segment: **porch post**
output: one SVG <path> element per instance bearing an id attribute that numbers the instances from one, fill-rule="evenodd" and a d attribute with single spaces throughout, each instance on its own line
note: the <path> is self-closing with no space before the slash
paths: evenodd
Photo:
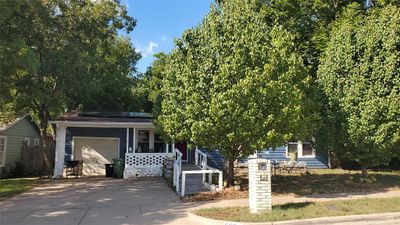
<path id="1" fill-rule="evenodd" d="M 53 178 L 62 178 L 63 176 L 64 162 L 65 152 L 66 132 L 66 127 L 61 125 L 58 122 L 56 125 L 56 139 L 55 158 L 54 173 Z"/>
<path id="2" fill-rule="evenodd" d="M 176 157 L 176 155 L 175 144 L 173 140 L 172 144 L 172 148 L 175 159 Z"/>
<path id="3" fill-rule="evenodd" d="M 126 153 L 128 153 L 129 145 L 129 129 L 127 126 L 126 131 Z"/>
<path id="4" fill-rule="evenodd" d="M 134 126 L 133 131 L 133 135 L 132 133 L 133 137 L 133 144 L 132 149 L 133 147 L 133 153 L 136 153 L 136 129 Z"/>

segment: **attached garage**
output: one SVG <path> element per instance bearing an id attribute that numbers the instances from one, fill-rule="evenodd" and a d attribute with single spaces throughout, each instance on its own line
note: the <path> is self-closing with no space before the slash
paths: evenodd
<path id="1" fill-rule="evenodd" d="M 89 137 L 73 137 L 73 146 L 74 151 L 73 154 L 74 160 L 83 160 L 83 176 L 96 176 L 105 175 L 105 165 L 113 162 L 113 158 L 119 158 L 120 138 Z"/>

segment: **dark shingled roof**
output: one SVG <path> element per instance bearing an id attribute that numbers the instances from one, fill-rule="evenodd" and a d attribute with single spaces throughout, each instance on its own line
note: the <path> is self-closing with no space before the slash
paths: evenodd
<path id="1" fill-rule="evenodd" d="M 153 118 L 152 114 L 148 113 L 130 112 L 79 112 L 73 111 L 64 114 L 57 119 L 60 121 L 71 121 L 94 122 L 148 122 L 153 123 Z"/>

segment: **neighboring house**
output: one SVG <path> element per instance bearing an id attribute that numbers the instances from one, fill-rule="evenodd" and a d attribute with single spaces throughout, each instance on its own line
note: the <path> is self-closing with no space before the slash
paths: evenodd
<path id="1" fill-rule="evenodd" d="M 105 164 L 112 163 L 114 158 L 120 158 L 125 160 L 125 177 L 136 176 L 153 176 L 162 175 L 162 165 L 165 158 L 173 158 L 175 154 L 175 148 L 179 149 L 183 154 L 183 161 L 188 161 L 190 158 L 186 144 L 173 144 L 167 143 L 161 139 L 160 135 L 155 132 L 152 115 L 147 113 L 128 112 L 112 113 L 89 112 L 85 113 L 71 112 L 60 116 L 57 120 L 49 122 L 55 126 L 56 138 L 56 152 L 55 160 L 54 177 L 63 177 L 65 162 L 71 160 L 83 160 L 83 176 L 101 176 L 105 175 Z"/>
<path id="2" fill-rule="evenodd" d="M 257 157 L 266 158 L 271 160 L 280 161 L 289 161 L 292 159 L 299 162 L 305 162 L 308 168 L 315 169 L 320 169 L 329 168 L 329 160 L 327 155 L 322 152 L 318 151 L 310 142 L 292 141 L 294 142 L 288 142 L 286 145 L 278 147 L 274 150 L 271 148 L 263 151 L 259 151 L 254 155 L 253 155 L 248 158 Z M 209 151 L 202 149 L 202 153 L 203 152 L 207 153 L 209 158 L 209 164 L 213 167 L 221 169 L 225 168 L 224 167 L 224 159 L 217 150 Z M 239 166 L 247 166 L 247 159 L 239 159 Z"/>
<path id="3" fill-rule="evenodd" d="M 272 160 L 279 161 L 285 161 L 294 160 L 300 162 L 305 162 L 308 168 L 318 169 L 329 168 L 329 160 L 328 155 L 323 152 L 319 151 L 315 148 L 311 142 L 293 141 L 294 142 L 289 142 L 285 145 L 279 147 L 274 150 L 270 149 L 260 152 L 261 156 Z M 295 155 L 295 157 L 292 156 Z"/>
<path id="4" fill-rule="evenodd" d="M 21 154 L 21 150 L 24 145 L 29 146 L 40 146 L 40 129 L 30 116 L 26 114 L 26 116 L 18 118 L 13 121 L 9 123 L 0 124 L 0 165 L 2 172 L 9 171 L 13 169 L 15 165 L 20 159 Z"/>

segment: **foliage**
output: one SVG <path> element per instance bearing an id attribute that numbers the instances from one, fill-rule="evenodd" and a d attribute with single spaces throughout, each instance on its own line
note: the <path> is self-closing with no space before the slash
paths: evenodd
<path id="1" fill-rule="evenodd" d="M 6 112 L 23 110 L 32 114 L 39 122 L 43 135 L 47 132 L 48 120 L 61 112 L 72 109 L 93 110 L 120 110 L 128 108 L 132 97 L 131 88 L 133 81 L 132 75 L 135 71 L 135 65 L 140 56 L 135 52 L 129 39 L 118 36 L 117 32 L 123 29 L 127 32 L 132 31 L 135 25 L 135 20 L 127 15 L 126 8 L 120 5 L 118 1 L 106 1 L 74 0 L 70 1 L 56 0 L 22 0 L 11 7 L 16 8 L 0 21 L 2 37 L 5 41 L 1 43 L 1 49 L 6 49 L 5 55 L 10 57 L 1 62 L 8 65 L 7 70 L 1 73 L 1 80 L 8 80 L 4 90 L 8 94 L 2 94 L 2 101 L 7 103 L 8 108 L 1 110 Z M 7 45 L 9 40 L 17 40 L 10 45 L 16 46 L 13 55 Z M 12 5 L 8 0 L 0 4 Z"/>
<path id="2" fill-rule="evenodd" d="M 327 99 L 327 106 L 331 130 L 336 140 L 331 140 L 331 146 L 337 151 L 339 156 L 353 159 L 359 162 L 364 170 L 369 166 L 375 166 L 389 163 L 390 159 L 399 154 L 400 142 L 400 29 L 400 8 L 392 3 L 385 6 L 372 8 L 366 11 L 356 4 L 351 4 L 334 24 L 331 38 L 327 46 L 318 71 L 319 82 L 323 88 Z M 336 141 L 341 147 L 332 143 Z"/>
<path id="3" fill-rule="evenodd" d="M 241 155 L 246 156 L 260 149 L 279 146 L 291 138 L 301 138 L 306 136 L 314 129 L 313 125 L 318 116 L 312 112 L 313 103 L 306 93 L 310 86 L 311 79 L 295 46 L 293 35 L 282 27 L 268 24 L 265 15 L 261 9 L 263 4 L 257 1 L 243 1 L 235 0 L 213 5 L 210 12 L 199 26 L 185 32 L 182 38 L 176 41 L 176 47 L 166 59 L 163 82 L 161 89 L 162 96 L 161 111 L 156 123 L 174 140 L 188 140 L 191 144 L 219 150 L 229 161 L 230 166 L 233 166 L 233 160 Z M 233 167 L 228 170 L 230 182 L 233 183 Z"/>
<path id="4" fill-rule="evenodd" d="M 93 55 L 89 56 L 89 65 L 87 77 L 78 77 L 78 79 L 85 79 L 86 84 L 75 86 L 73 91 L 67 91 L 68 109 L 74 109 L 78 108 L 85 111 L 117 111 L 132 110 L 132 106 L 138 106 L 132 103 L 136 98 L 133 91 L 141 87 L 136 84 L 137 78 L 132 75 L 136 72 L 135 65 L 140 56 L 135 51 L 129 38 L 125 37 L 118 37 L 112 36 L 104 40 L 99 40 Z"/>
<path id="5" fill-rule="evenodd" d="M 16 90 L 12 80 L 15 79 L 15 73 L 23 71 L 35 71 L 37 67 L 37 61 L 31 48 L 26 44 L 25 40 L 14 33 L 9 31 L 5 25 L 4 25 L 6 21 L 12 19 L 14 13 L 18 12 L 23 3 L 23 0 L 10 1 L 4 0 L 0 0 L 0 33 L 3 35 L 0 35 L 0 123 L 6 123 L 14 120 L 19 113 L 15 111 L 15 105 L 12 99 Z"/>
<path id="6" fill-rule="evenodd" d="M 154 110 L 157 115 L 159 111 L 162 98 L 161 91 L 162 84 L 163 78 L 163 73 L 165 68 L 167 55 L 164 53 L 159 53 L 154 55 L 156 59 L 152 64 L 152 65 L 148 70 L 145 75 L 147 80 L 148 80 L 149 94 L 148 98 L 154 105 Z"/>

